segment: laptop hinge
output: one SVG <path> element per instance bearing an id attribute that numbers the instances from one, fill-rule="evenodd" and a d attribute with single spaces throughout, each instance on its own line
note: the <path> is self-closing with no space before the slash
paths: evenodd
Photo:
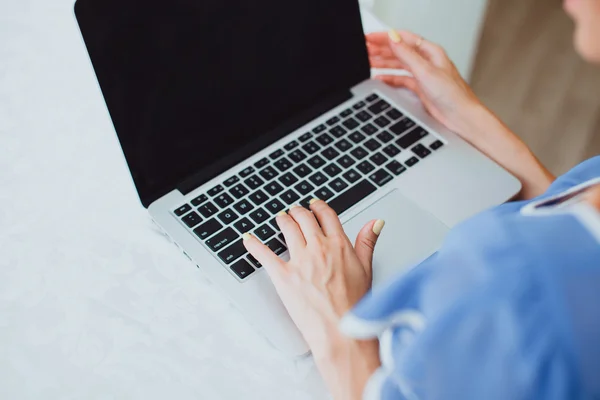
<path id="1" fill-rule="evenodd" d="M 248 145 L 192 175 L 181 182 L 177 187 L 180 192 L 185 195 L 196 189 L 201 185 L 239 163 L 250 157 L 266 147 L 290 133 L 294 131 L 335 107 L 348 100 L 353 96 L 349 88 L 328 97 L 309 109 L 304 111 L 268 133 L 262 135 Z"/>

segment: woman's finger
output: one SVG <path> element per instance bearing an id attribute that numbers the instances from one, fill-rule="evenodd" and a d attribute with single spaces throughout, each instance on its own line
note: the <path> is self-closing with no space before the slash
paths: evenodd
<path id="1" fill-rule="evenodd" d="M 390 75 L 378 75 L 373 78 L 382 81 L 391 86 L 398 88 L 405 88 L 414 92 L 420 95 L 421 91 L 417 81 L 412 77 L 408 76 Z"/>
<path id="2" fill-rule="evenodd" d="M 370 58 L 369 60 L 372 68 L 397 69 L 403 69 L 406 67 L 403 63 L 396 59 L 384 59 Z"/>
<path id="3" fill-rule="evenodd" d="M 439 67 L 443 67 L 448 59 L 448 58 L 444 50 L 438 45 L 425 39 L 422 37 L 412 32 L 404 30 L 400 30 L 396 33 L 402 38 L 403 42 L 418 52 L 435 65 Z"/>
<path id="4" fill-rule="evenodd" d="M 316 219 L 314 215 L 308 210 L 303 207 L 293 207 L 288 211 L 288 215 L 293 218 L 298 225 L 307 244 L 316 238 L 323 236 L 323 232 Z"/>
<path id="5" fill-rule="evenodd" d="M 337 234 L 345 234 L 343 230 L 342 225 L 338 216 L 336 212 L 325 202 L 321 200 L 315 199 L 311 200 L 310 207 L 318 221 L 325 235 L 329 236 Z"/>
<path id="6" fill-rule="evenodd" d="M 306 241 L 302 232 L 297 222 L 289 215 L 285 211 L 281 211 L 277 216 L 276 221 L 282 232 L 285 238 L 286 243 L 289 249 L 291 257 L 299 251 L 305 248 L 306 244 Z M 300 206 L 292 206 L 293 209 Z"/>
<path id="7" fill-rule="evenodd" d="M 429 73 L 434 69 L 433 65 L 414 49 L 408 45 L 404 41 L 394 42 L 392 38 L 390 38 L 390 44 L 394 53 L 401 62 L 405 65 L 407 70 L 409 71 L 418 79 Z"/>
<path id="8" fill-rule="evenodd" d="M 355 250 L 358 258 L 365 269 L 365 273 L 372 278 L 372 263 L 375 246 L 378 238 L 386 222 L 382 220 L 373 220 L 365 225 L 358 234 L 355 243 Z"/>
<path id="9" fill-rule="evenodd" d="M 256 237 L 246 232 L 243 236 L 243 243 L 248 252 L 258 260 L 265 268 L 272 277 L 276 276 L 278 277 L 281 272 L 281 270 L 285 265 L 284 261 L 277 256 L 272 250 L 261 242 Z"/>
<path id="10" fill-rule="evenodd" d="M 367 44 L 378 45 L 388 45 L 389 41 L 388 37 L 388 33 L 384 31 L 380 32 L 375 32 L 365 35 L 365 37 Z"/>

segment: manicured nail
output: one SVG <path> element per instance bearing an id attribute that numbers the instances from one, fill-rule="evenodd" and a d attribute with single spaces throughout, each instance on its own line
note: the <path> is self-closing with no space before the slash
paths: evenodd
<path id="1" fill-rule="evenodd" d="M 252 234 L 247 232 L 242 235 L 243 240 L 246 241 L 252 238 Z"/>
<path id="2" fill-rule="evenodd" d="M 321 199 L 315 198 L 314 198 L 310 200 L 309 205 L 311 205 L 320 200 Z"/>
<path id="3" fill-rule="evenodd" d="M 297 204 L 292 204 L 294 205 L 290 206 L 290 210 L 291 210 L 295 208 L 301 208 L 301 206 Z"/>
<path id="4" fill-rule="evenodd" d="M 373 227 L 373 231 L 377 237 L 378 236 L 379 236 L 381 232 L 385 225 L 385 221 L 380 219 L 376 221 Z"/>
<path id="5" fill-rule="evenodd" d="M 283 210 L 279 212 L 275 215 L 278 217 L 287 215 L 286 211 L 283 211 Z"/>
<path id="6" fill-rule="evenodd" d="M 400 35 L 394 30 L 389 30 L 388 33 L 389 38 L 395 43 L 398 43 L 402 42 L 402 39 Z"/>

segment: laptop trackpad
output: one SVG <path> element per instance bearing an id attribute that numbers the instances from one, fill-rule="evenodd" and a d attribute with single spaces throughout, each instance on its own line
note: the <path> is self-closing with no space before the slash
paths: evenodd
<path id="1" fill-rule="evenodd" d="M 421 208 L 398 192 L 394 190 L 352 218 L 344 224 L 344 229 L 353 243 L 358 233 L 367 222 L 374 219 L 383 219 L 387 223 L 376 245 L 374 259 L 374 286 L 388 280 L 401 272 L 405 272 L 409 269 L 435 252 L 440 246 L 447 233 L 449 228 L 431 214 Z"/>

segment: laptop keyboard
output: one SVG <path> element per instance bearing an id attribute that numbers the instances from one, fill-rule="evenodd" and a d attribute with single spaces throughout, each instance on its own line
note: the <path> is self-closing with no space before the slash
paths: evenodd
<path id="1" fill-rule="evenodd" d="M 279 256 L 288 249 L 275 220 L 275 215 L 296 203 L 308 208 L 310 200 L 315 197 L 326 201 L 337 213 L 341 214 L 427 157 L 445 145 L 438 139 L 427 147 L 420 141 L 430 133 L 376 94 L 372 94 L 311 130 L 303 134 L 237 174 L 226 179 L 220 184 L 182 205 L 172 212 L 242 281 L 262 267 L 244 248 L 241 234 L 251 232 Z M 411 155 L 402 163 L 393 158 L 406 151 Z"/>

